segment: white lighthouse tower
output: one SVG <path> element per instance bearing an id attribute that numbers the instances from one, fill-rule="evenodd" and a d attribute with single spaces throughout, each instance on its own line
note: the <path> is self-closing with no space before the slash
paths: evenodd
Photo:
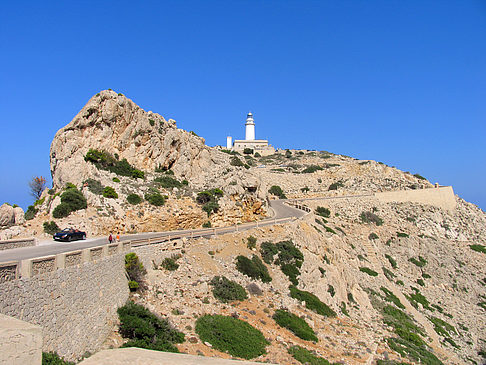
<path id="1" fill-rule="evenodd" d="M 255 126 L 253 116 L 251 112 L 250 111 L 247 115 L 246 123 L 245 124 L 246 128 L 245 139 L 247 141 L 251 141 L 255 140 Z"/>

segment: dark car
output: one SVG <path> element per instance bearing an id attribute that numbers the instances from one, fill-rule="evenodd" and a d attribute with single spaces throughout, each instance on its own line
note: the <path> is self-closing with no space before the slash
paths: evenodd
<path id="1" fill-rule="evenodd" d="M 55 234 L 54 233 L 53 239 L 59 241 L 65 241 L 82 240 L 86 239 L 86 233 L 78 230 L 70 228 L 67 228 Z"/>

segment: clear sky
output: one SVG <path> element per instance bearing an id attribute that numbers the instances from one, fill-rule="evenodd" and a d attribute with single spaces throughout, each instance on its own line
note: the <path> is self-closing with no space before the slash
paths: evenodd
<path id="1" fill-rule="evenodd" d="M 33 176 L 42 175 L 50 178 L 49 148 L 56 131 L 66 125 L 95 93 L 110 88 L 124 94 L 143 108 L 177 120 L 178 126 L 204 136 L 208 145 L 225 144 L 227 134 L 243 139 L 245 114 L 250 110 L 254 113 L 257 138 L 268 138 L 275 147 L 325 150 L 362 159 L 372 159 L 427 177 L 430 181 L 453 186 L 456 193 L 486 210 L 486 1 L 480 0 L 287 1 L 281 0 L 253 1 L 20 1 L 3 1 L 0 13 L 0 203 L 7 202 L 25 207 L 34 201 L 28 194 L 28 182 Z"/>

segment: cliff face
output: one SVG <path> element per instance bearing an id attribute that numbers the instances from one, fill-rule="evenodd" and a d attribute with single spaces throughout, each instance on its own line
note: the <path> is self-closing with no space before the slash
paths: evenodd
<path id="1" fill-rule="evenodd" d="M 57 132 L 51 145 L 50 154 L 50 164 L 54 187 L 61 188 L 68 182 L 79 185 L 89 176 L 95 175 L 96 167 L 83 159 L 90 148 L 107 152 L 122 159 L 126 159 L 132 166 L 144 171 L 153 171 L 158 167 L 170 169 L 178 176 L 189 179 L 202 177 L 207 170 L 216 169 L 228 160 L 227 156 L 206 146 L 203 139 L 189 132 L 177 128 L 174 120 L 167 120 L 159 114 L 145 111 L 126 97 L 113 91 L 106 90 L 94 95 L 69 124 Z"/>

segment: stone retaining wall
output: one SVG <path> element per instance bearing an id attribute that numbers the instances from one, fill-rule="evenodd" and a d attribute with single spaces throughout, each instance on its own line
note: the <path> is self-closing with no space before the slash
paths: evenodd
<path id="1" fill-rule="evenodd" d="M 124 255 L 130 248 L 130 244 L 122 243 L 113 245 L 98 247 L 41 258 L 21 261 L 20 269 L 18 263 L 3 264 L 0 268 L 0 279 L 4 278 L 3 282 L 0 281 L 0 313 L 17 318 L 42 327 L 43 343 L 43 351 L 55 351 L 61 356 L 70 361 L 77 359 L 87 352 L 96 352 L 116 325 L 117 321 L 116 309 L 125 303 L 129 295 L 128 283 L 124 267 Z"/>
<path id="2" fill-rule="evenodd" d="M 375 193 L 375 198 L 383 202 L 412 202 L 426 204 L 439 207 L 448 210 L 453 210 L 456 206 L 456 202 L 452 186 L 441 187 L 413 190 L 404 190 L 387 192 Z"/>
<path id="3" fill-rule="evenodd" d="M 35 246 L 35 238 L 30 238 L 26 239 L 20 239 L 4 240 L 0 241 L 0 250 L 4 250 L 16 248 L 25 247 Z"/>

